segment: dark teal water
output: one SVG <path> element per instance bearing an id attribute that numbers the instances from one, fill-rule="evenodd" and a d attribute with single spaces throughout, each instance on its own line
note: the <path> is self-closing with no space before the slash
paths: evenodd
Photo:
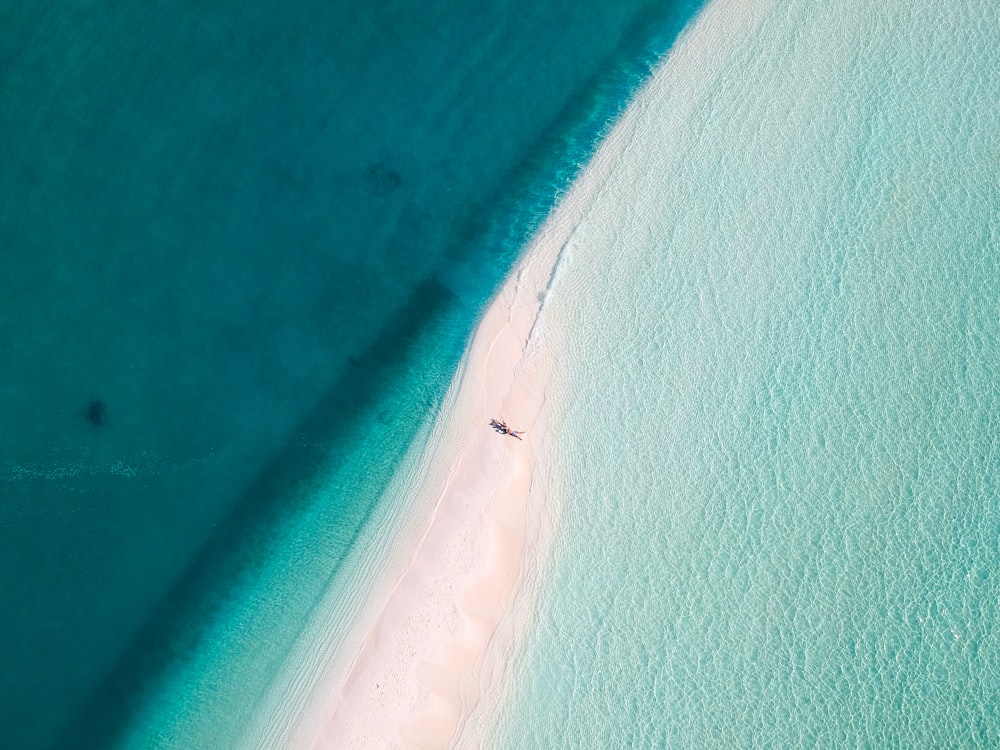
<path id="1" fill-rule="evenodd" d="M 254 679 L 265 680 L 287 646 L 288 624 L 308 609 L 352 542 L 420 420 L 435 409 L 482 306 L 536 224 L 698 3 L 494 2 L 420 4 L 355 2 L 37 3 L 0 8 L 0 566 L 0 719 L 7 748 L 109 745 L 136 706 L 152 698 L 158 673 L 192 649 L 226 597 L 267 559 L 288 520 L 321 506 L 329 522 L 319 569 L 282 600 L 269 664 Z M 307 490 L 320 468 L 338 481 L 318 499 Z"/>

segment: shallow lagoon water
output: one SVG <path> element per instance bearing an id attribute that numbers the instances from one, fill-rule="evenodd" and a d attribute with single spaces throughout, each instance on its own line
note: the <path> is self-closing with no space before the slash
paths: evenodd
<path id="1" fill-rule="evenodd" d="M 498 733 L 489 746 L 498 748 L 931 747 L 990 747 L 1000 742 L 1000 587 L 995 564 L 1000 554 L 1000 200 L 995 102 L 1000 100 L 1000 19 L 993 3 L 822 6 L 785 1 L 711 4 L 637 100 L 615 171 L 566 249 L 565 268 L 549 302 L 545 331 L 555 361 L 546 452 L 552 484 L 558 488 L 558 535 L 549 565 L 537 575 L 541 600 L 512 671 Z"/>

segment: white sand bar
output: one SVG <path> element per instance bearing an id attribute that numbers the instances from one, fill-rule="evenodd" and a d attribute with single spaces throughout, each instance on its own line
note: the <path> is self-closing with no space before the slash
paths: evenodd
<path id="1" fill-rule="evenodd" d="M 436 429 L 447 433 L 432 441 L 438 454 L 427 457 L 448 470 L 431 472 L 426 487 L 415 490 L 439 493 L 430 523 L 412 553 L 408 567 L 386 596 L 386 603 L 374 622 L 356 623 L 368 635 L 353 640 L 364 642 L 312 747 L 319 748 L 444 748 L 452 745 L 464 719 L 490 684 L 477 670 L 499 624 L 513 602 L 524 555 L 529 506 L 543 499 L 532 483 L 547 369 L 543 350 L 533 334 L 563 241 L 552 228 L 544 230 L 486 312 L 457 377 L 457 390 Z M 491 418 L 503 419 L 511 428 L 526 431 L 522 441 L 496 432 L 488 425 Z"/>

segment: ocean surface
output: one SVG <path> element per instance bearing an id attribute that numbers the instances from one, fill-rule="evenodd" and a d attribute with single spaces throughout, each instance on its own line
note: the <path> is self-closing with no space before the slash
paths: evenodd
<path id="1" fill-rule="evenodd" d="M 624 117 L 631 128 L 612 157 L 616 166 L 569 243 L 543 322 L 554 365 L 544 452 L 558 521 L 554 549 L 536 574 L 540 597 L 513 667 L 490 748 L 767 748 L 822 747 L 981 748 L 1000 746 L 1000 159 L 1000 6 L 993 2 L 815 3 L 804 0 L 718 1 L 701 14 Z"/>
<path id="2" fill-rule="evenodd" d="M 370 518 L 415 433 L 434 415 L 477 317 L 524 242 L 698 5 L 691 1 L 405 3 L 401 2 L 101 3 L 10 3 L 0 10 L 0 539 L 0 721 L 4 748 L 132 746 L 222 748 L 233 744 Z"/>

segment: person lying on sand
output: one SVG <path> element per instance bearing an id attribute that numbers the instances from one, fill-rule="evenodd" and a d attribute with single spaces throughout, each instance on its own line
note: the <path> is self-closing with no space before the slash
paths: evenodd
<path id="1" fill-rule="evenodd" d="M 490 421 L 490 426 L 494 428 L 494 430 L 501 434 L 511 436 L 519 440 L 523 440 L 520 436 L 524 434 L 524 431 L 518 431 L 510 429 L 506 423 L 500 420 L 492 419 Z"/>

